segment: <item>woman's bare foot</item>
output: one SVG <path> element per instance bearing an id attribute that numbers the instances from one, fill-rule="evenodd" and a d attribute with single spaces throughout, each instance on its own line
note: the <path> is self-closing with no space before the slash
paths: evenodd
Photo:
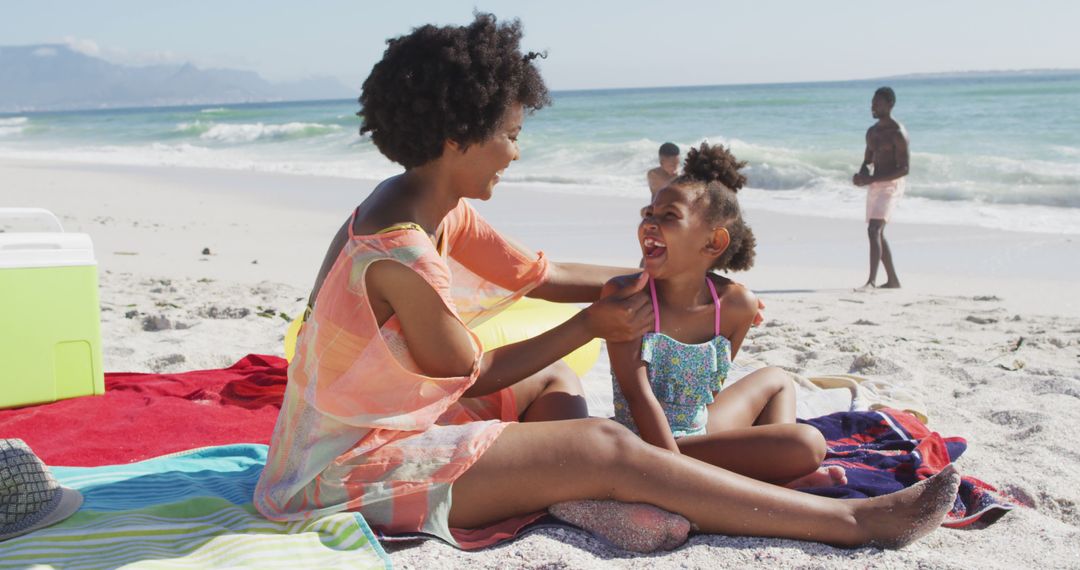
<path id="1" fill-rule="evenodd" d="M 938 527 L 954 504 L 961 476 L 951 463 L 938 474 L 905 490 L 887 495 L 858 501 L 855 514 L 857 525 L 863 535 L 857 546 L 869 545 L 887 549 L 898 549 L 918 540 Z"/>
<path id="2" fill-rule="evenodd" d="M 785 484 L 784 486 L 793 489 L 817 487 L 827 487 L 847 484 L 846 470 L 842 467 L 838 466 L 829 466 L 827 467 L 822 467 L 807 475 L 798 478 Z"/>
<path id="3" fill-rule="evenodd" d="M 897 289 L 901 288 L 900 282 L 898 281 L 888 281 L 884 284 L 880 286 L 880 288 L 887 289 Z"/>
<path id="4" fill-rule="evenodd" d="M 608 500 L 582 500 L 559 503 L 551 506 L 548 511 L 555 517 L 584 529 L 624 550 L 647 553 L 659 550 L 670 550 L 684 544 L 692 527 L 686 518 L 651 505 L 640 503 L 625 503 Z"/>

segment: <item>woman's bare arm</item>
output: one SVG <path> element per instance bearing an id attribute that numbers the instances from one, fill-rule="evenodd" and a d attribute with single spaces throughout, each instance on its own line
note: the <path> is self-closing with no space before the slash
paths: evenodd
<path id="1" fill-rule="evenodd" d="M 345 244 L 348 240 L 348 227 L 349 221 L 346 221 L 341 227 L 335 235 L 327 251 L 308 299 L 307 306 L 313 307 L 319 291 L 325 279 L 335 262 Z"/>
<path id="2" fill-rule="evenodd" d="M 651 307 L 647 297 L 642 291 L 645 281 L 640 279 L 631 282 L 576 315 L 554 329 L 536 337 L 490 351 L 477 363 L 471 336 L 466 328 L 425 280 L 411 269 L 398 262 L 373 262 L 366 275 L 367 290 L 372 309 L 380 326 L 393 315 L 398 316 L 402 332 L 414 361 L 428 375 L 438 377 L 468 376 L 477 365 L 479 369 L 477 382 L 465 394 L 469 396 L 484 395 L 509 386 L 542 369 L 593 338 L 602 337 L 618 341 L 640 336 L 651 323 Z"/>
<path id="3" fill-rule="evenodd" d="M 592 302 L 601 297 L 601 292 L 605 283 L 616 276 L 634 273 L 638 270 L 627 268 L 574 263 L 552 262 L 549 267 L 548 277 L 543 283 L 531 291 L 527 296 L 555 302 Z"/>

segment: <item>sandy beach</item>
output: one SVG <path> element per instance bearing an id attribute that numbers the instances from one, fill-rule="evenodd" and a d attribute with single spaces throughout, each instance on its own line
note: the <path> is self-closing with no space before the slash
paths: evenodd
<path id="1" fill-rule="evenodd" d="M 982 530 L 939 530 L 903 551 L 847 550 L 797 541 L 700 535 L 673 552 L 639 555 L 616 550 L 582 533 L 565 529 L 542 529 L 513 542 L 477 552 L 461 552 L 435 541 L 388 545 L 397 568 L 819 568 L 896 567 L 957 568 L 1080 567 L 1080 450 L 1071 431 L 1080 409 L 1080 242 L 1077 236 L 900 222 L 887 230 L 904 289 L 853 292 L 866 279 L 866 226 L 857 220 L 783 214 L 757 209 L 746 199 L 746 217 L 758 237 L 757 267 L 735 278 L 753 288 L 767 304 L 766 324 L 751 331 L 744 350 L 759 360 L 804 375 L 854 373 L 902 386 L 926 402 L 932 430 L 968 439 L 969 448 L 958 463 L 959 469 L 1030 503 Z M 0 159 L 0 205 L 46 207 L 58 215 L 68 231 L 85 232 L 93 238 L 100 276 L 105 371 L 175 371 L 226 366 L 248 353 L 281 354 L 287 317 L 299 313 L 331 236 L 376 181 L 192 168 L 115 166 Z M 556 260 L 634 266 L 639 256 L 633 233 L 642 199 L 572 196 L 518 184 L 501 184 L 492 201 L 476 205 L 496 228 Z M 603 356 L 585 379 L 594 413 L 601 413 L 611 394 L 607 363 Z"/>

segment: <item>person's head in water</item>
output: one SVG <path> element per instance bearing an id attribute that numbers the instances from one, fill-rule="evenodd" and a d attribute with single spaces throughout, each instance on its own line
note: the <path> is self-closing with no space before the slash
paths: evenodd
<path id="1" fill-rule="evenodd" d="M 651 204 L 644 209 L 638 235 L 644 258 L 643 268 L 653 277 L 661 279 L 688 271 L 703 273 L 711 269 L 737 271 L 751 268 L 754 260 L 756 240 L 750 228 L 743 220 L 736 193 L 746 182 L 746 177 L 738 171 L 747 164 L 737 160 L 726 147 L 703 144 L 688 151 L 683 167 L 683 173 L 657 192 Z"/>
<path id="2" fill-rule="evenodd" d="M 659 148 L 659 162 L 660 168 L 672 176 L 676 176 L 677 172 L 680 154 L 680 150 L 678 146 L 670 142 L 665 142 Z"/>
<path id="3" fill-rule="evenodd" d="M 896 101 L 895 93 L 891 87 L 881 87 L 876 90 L 872 99 L 872 116 L 876 119 L 889 117 Z"/>
<path id="4" fill-rule="evenodd" d="M 383 155 L 409 170 L 432 162 L 450 152 L 455 166 L 451 172 L 473 197 L 486 198 L 503 170 L 517 157 L 516 139 L 525 113 L 550 104 L 549 92 L 533 60 L 543 55 L 535 52 L 522 53 L 519 46 L 523 29 L 519 21 L 497 22 L 494 15 L 478 13 L 468 26 L 422 26 L 403 36 L 387 40 L 388 47 L 363 84 L 360 99 L 361 135 L 367 134 Z"/>

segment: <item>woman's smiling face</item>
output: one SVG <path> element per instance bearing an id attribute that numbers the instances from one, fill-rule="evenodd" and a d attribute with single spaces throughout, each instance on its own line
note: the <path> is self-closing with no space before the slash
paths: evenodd
<path id="1" fill-rule="evenodd" d="M 691 270 L 705 272 L 715 257 L 709 250 L 714 231 L 705 221 L 695 206 L 701 188 L 670 185 L 659 190 L 654 197 L 652 203 L 643 210 L 643 217 L 638 229 L 638 237 L 643 255 L 644 269 L 653 278 L 663 278 Z"/>
<path id="2" fill-rule="evenodd" d="M 524 107 L 520 104 L 514 104 L 507 109 L 491 137 L 480 143 L 471 145 L 463 152 L 456 150 L 461 166 L 459 182 L 465 197 L 487 200 L 491 197 L 494 187 L 499 181 L 506 168 L 519 157 L 517 139 L 523 127 Z"/>

